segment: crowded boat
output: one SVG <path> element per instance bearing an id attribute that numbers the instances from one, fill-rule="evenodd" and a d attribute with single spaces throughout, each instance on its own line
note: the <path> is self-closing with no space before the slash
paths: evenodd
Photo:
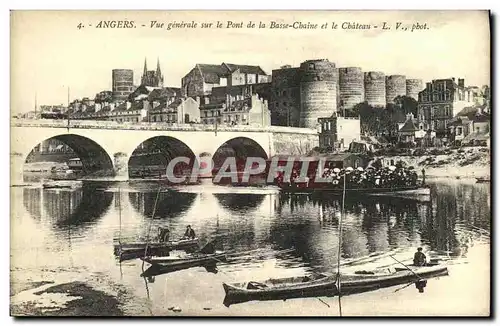
<path id="1" fill-rule="evenodd" d="M 291 173 L 290 181 L 286 182 L 284 172 L 279 173 L 276 180 L 278 186 L 282 188 L 295 187 L 307 188 L 312 187 L 324 187 L 336 189 L 343 189 L 345 184 L 345 189 L 398 189 L 417 188 L 425 183 L 425 173 L 423 170 L 423 180 L 419 182 L 417 173 L 413 167 L 407 167 L 399 165 L 397 166 L 392 166 L 377 168 L 370 166 L 366 168 L 360 167 L 355 169 L 351 167 L 343 168 L 332 168 L 328 167 L 323 170 L 322 176 L 322 180 L 309 176 L 305 178 L 300 178 L 300 169 L 294 168 Z"/>

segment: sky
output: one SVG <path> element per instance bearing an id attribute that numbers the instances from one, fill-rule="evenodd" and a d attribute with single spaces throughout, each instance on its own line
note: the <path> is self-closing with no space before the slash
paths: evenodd
<path id="1" fill-rule="evenodd" d="M 70 90 L 70 100 L 83 97 L 93 98 L 100 90 L 111 90 L 111 69 L 133 69 L 135 82 L 139 83 L 146 57 L 150 71 L 155 69 L 158 58 L 165 78 L 164 86 L 180 87 L 181 79 L 198 63 L 219 64 L 223 62 L 240 64 L 259 65 L 269 74 L 286 63 L 296 67 L 304 60 L 326 58 L 340 67 L 357 66 L 366 71 L 383 71 L 386 75 L 400 74 L 426 81 L 441 78 L 465 78 L 466 85 L 490 85 L 490 39 L 488 11 L 246 11 L 232 12 L 208 11 L 12 11 L 11 19 L 11 110 L 13 114 L 34 110 L 36 96 L 38 106 L 45 105 L 67 104 L 68 86 Z M 260 20 L 268 26 L 270 22 L 283 23 L 297 22 L 319 24 L 317 29 L 226 28 L 228 21 L 243 23 L 244 28 L 250 20 L 258 26 Z M 182 29 L 148 28 L 152 20 L 165 23 L 172 22 L 223 22 L 224 29 Z M 95 27 L 101 20 L 133 20 L 138 27 L 130 29 L 99 29 Z M 378 29 L 363 30 L 341 29 L 343 22 L 378 25 Z M 427 24 L 428 29 L 411 31 L 395 30 L 397 22 L 411 27 L 414 23 Z M 393 29 L 381 31 L 383 21 Z M 327 30 L 318 28 L 324 23 L 328 23 Z M 333 22 L 338 23 L 338 29 L 331 28 Z M 77 28 L 80 23 L 85 27 Z"/>

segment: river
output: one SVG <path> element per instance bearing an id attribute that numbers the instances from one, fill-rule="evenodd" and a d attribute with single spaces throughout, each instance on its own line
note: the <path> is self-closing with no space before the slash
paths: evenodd
<path id="1" fill-rule="evenodd" d="M 339 316 L 338 298 L 304 298 L 281 301 L 247 302 L 227 307 L 223 305 L 224 293 L 222 282 L 246 281 L 308 274 L 314 272 L 332 272 L 336 270 L 341 202 L 338 198 L 317 200 L 306 196 L 285 196 L 272 188 L 240 188 L 234 189 L 208 184 L 200 186 L 186 186 L 173 191 L 165 190 L 158 195 L 156 186 L 136 184 L 105 186 L 88 185 L 77 191 L 50 190 L 33 187 L 12 188 L 11 239 L 11 286 L 47 281 L 57 284 L 79 281 L 115 297 L 124 315 L 134 316 L 185 315 L 309 315 Z M 490 263 L 490 184 L 476 184 L 471 181 L 449 180 L 433 180 L 431 199 L 422 201 L 390 197 L 346 198 L 342 233 L 341 262 L 363 258 L 362 263 L 352 266 L 344 266 L 342 270 L 374 268 L 396 263 L 387 253 L 404 262 L 411 258 L 417 247 L 422 246 L 428 257 L 441 259 L 442 263 L 448 265 L 449 275 L 429 280 L 423 294 L 413 286 L 402 288 L 398 286 L 341 298 L 342 316 L 419 315 L 489 315 Z M 114 256 L 113 243 L 135 241 L 157 233 L 158 226 L 169 225 L 172 238 L 181 237 L 188 223 L 192 226 L 203 244 L 217 234 L 223 249 L 241 251 L 259 250 L 225 264 L 218 264 L 218 273 L 212 273 L 201 267 L 156 276 L 153 283 L 141 278 L 142 261 L 137 259 L 120 263 Z M 70 300 L 62 295 L 43 300 L 28 285 L 11 295 L 11 306 L 37 301 L 37 309 L 49 315 Z M 94 307 L 93 315 L 107 314 L 103 307 Z M 156 215 L 152 218 L 157 195 Z M 42 289 L 48 286 L 38 284 L 35 288 Z"/>

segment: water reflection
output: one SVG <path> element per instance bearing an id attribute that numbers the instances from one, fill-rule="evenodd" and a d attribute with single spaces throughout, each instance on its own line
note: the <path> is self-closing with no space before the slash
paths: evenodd
<path id="1" fill-rule="evenodd" d="M 262 204 L 266 195 L 258 194 L 234 194 L 228 193 L 226 194 L 214 194 L 215 198 L 217 199 L 221 206 L 227 209 L 232 213 L 240 214 L 243 213 L 247 214 L 253 211 Z"/>
<path id="2" fill-rule="evenodd" d="M 158 199 L 154 218 L 168 219 L 176 217 L 180 214 L 185 212 L 191 208 L 196 198 L 197 194 L 184 192 L 166 191 L 168 192 L 145 192 L 133 192 L 129 193 L 129 201 L 137 212 L 146 217 L 152 217 L 155 204 L 158 196 Z"/>
<path id="3" fill-rule="evenodd" d="M 23 188 L 23 204 L 26 209 L 34 219 L 39 220 L 49 221 L 52 226 L 58 228 L 65 228 L 69 226 L 77 227 L 89 223 L 94 223 L 100 218 L 105 215 L 111 204 L 113 199 L 113 193 L 108 193 L 98 192 L 96 188 L 87 186 L 82 188 L 71 191 L 64 191 L 36 188 Z"/>

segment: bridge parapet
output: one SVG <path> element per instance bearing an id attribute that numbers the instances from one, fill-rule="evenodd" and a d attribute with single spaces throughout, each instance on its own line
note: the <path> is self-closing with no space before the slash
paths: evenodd
<path id="1" fill-rule="evenodd" d="M 282 133 L 317 135 L 317 129 L 276 126 L 262 127 L 258 126 L 244 125 L 231 126 L 223 125 L 189 124 L 144 123 L 120 123 L 112 121 L 69 120 L 69 124 L 67 120 L 45 120 L 13 119 L 11 122 L 11 127 L 55 128 L 68 128 L 95 129 L 133 130 L 164 131 L 182 131 L 233 132 L 259 132 Z"/>

